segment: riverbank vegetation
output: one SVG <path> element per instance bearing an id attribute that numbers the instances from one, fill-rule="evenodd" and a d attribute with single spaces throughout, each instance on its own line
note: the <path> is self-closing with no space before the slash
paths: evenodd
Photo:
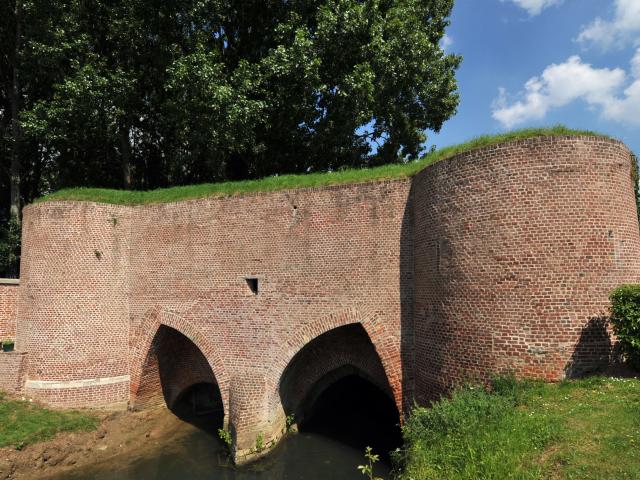
<path id="1" fill-rule="evenodd" d="M 28 401 L 18 400 L 7 397 L 4 393 L 0 393 L 0 447 L 11 447 L 20 449 L 27 445 L 50 439 L 60 432 L 79 431 L 87 431 L 97 428 L 100 420 L 95 416 L 85 412 L 75 411 L 56 411 L 47 409 Z"/>
<path id="2" fill-rule="evenodd" d="M 431 164 L 474 149 L 495 145 L 511 141 L 544 136 L 572 135 L 605 136 L 591 131 L 575 130 L 559 125 L 555 127 L 523 129 L 500 134 L 479 136 L 463 143 L 450 146 L 427 153 L 421 159 L 402 163 L 392 163 L 372 168 L 350 168 L 327 172 L 270 176 L 263 179 L 215 183 L 208 183 L 144 191 L 139 191 L 93 188 L 78 188 L 64 189 L 39 198 L 36 202 L 55 200 L 93 201 L 102 203 L 131 205 L 170 202 L 216 196 L 226 196 L 259 192 L 266 192 L 293 189 L 388 180 L 410 177 Z"/>
<path id="3" fill-rule="evenodd" d="M 400 480 L 495 479 L 582 479 L 615 480 L 640 478 L 640 378 L 591 377 L 586 379 L 550 384 L 503 379 L 495 380 L 490 391 L 476 387 L 466 387 L 455 392 L 451 398 L 441 400 L 430 409 L 416 408 L 404 428 L 404 449 L 396 453 L 397 460 L 405 466 L 398 476 Z"/>

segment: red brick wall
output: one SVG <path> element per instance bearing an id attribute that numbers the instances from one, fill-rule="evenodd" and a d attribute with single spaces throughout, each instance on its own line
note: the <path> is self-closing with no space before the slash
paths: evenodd
<path id="1" fill-rule="evenodd" d="M 0 279 L 0 340 L 7 339 L 15 339 L 16 333 L 16 308 L 19 282 L 11 279 Z"/>
<path id="2" fill-rule="evenodd" d="M 411 181 L 398 181 L 200 200 L 133 208 L 132 216 L 130 298 L 133 353 L 132 364 L 132 394 L 136 397 L 141 366 L 159 324 L 164 323 L 189 337 L 201 350 L 215 352 L 215 356 L 206 354 L 221 390 L 226 412 L 235 430 L 239 452 L 253 448 L 258 431 L 268 440 L 280 435 L 284 418 L 278 392 L 280 377 L 289 360 L 309 341 L 326 331 L 350 323 L 362 322 L 386 369 L 398 403 L 402 403 L 402 366 L 399 360 L 404 324 L 410 320 L 409 310 L 402 309 L 401 294 L 410 302 L 406 273 L 401 276 L 401 260 L 405 270 L 412 264 L 410 248 L 399 249 L 407 217 L 405 213 Z M 254 296 L 244 279 L 248 276 L 259 277 L 259 294 Z"/>
<path id="3" fill-rule="evenodd" d="M 26 388 L 28 394 L 59 406 L 108 405 L 127 402 L 128 382 L 122 378 L 129 375 L 129 244 L 130 232 L 129 209 L 124 207 L 77 202 L 45 203 L 25 207 L 23 217 L 23 236 L 21 266 L 21 286 L 18 302 L 20 318 L 17 329 L 17 350 L 29 352 L 27 378 L 32 381 L 57 382 L 49 388 L 46 382 L 33 389 L 28 382 Z M 67 387 L 59 382 L 89 381 L 85 391 L 71 383 Z M 113 384 L 103 379 L 121 378 L 120 384 Z"/>
<path id="4" fill-rule="evenodd" d="M 594 367 L 608 356 L 607 339 L 596 319 L 606 314 L 608 291 L 619 283 L 639 280 L 640 241 L 631 184 L 629 151 L 617 142 L 592 138 L 557 137 L 521 141 L 475 151 L 438 163 L 411 179 L 236 196 L 132 207 L 79 202 L 45 202 L 25 208 L 17 347 L 29 353 L 27 391 L 57 405 L 141 404 L 158 394 L 164 375 L 153 341 L 162 325 L 179 331 L 206 360 L 197 370 L 210 369 L 220 389 L 226 418 L 235 437 L 238 457 L 247 454 L 259 433 L 274 442 L 282 432 L 285 412 L 279 386 L 284 371 L 304 345 L 336 328 L 359 323 L 370 340 L 400 411 L 416 397 L 424 402 L 454 382 L 500 370 L 549 379 Z M 345 367 L 366 368 L 337 347 L 315 371 L 322 373 Z M 251 293 L 244 277 L 259 278 L 259 294 Z M 182 386 L 165 376 L 163 386 L 176 394 Z"/>
<path id="5" fill-rule="evenodd" d="M 451 384 L 470 378 L 486 378 L 487 372 L 513 372 L 519 375 L 552 380 L 594 369 L 608 361 L 611 343 L 601 320 L 608 313 L 608 293 L 620 283 L 640 281 L 640 240 L 633 191 L 629 150 L 620 143 L 604 139 L 559 137 L 552 139 L 530 139 L 470 152 L 426 169 L 416 177 L 413 188 L 415 199 L 415 263 L 416 386 L 418 399 L 423 402 Z"/>
<path id="6" fill-rule="evenodd" d="M 20 352 L 2 352 L 0 355 L 0 390 L 10 392 L 17 392 L 22 390 L 24 385 L 24 379 L 27 360 L 27 354 Z"/>

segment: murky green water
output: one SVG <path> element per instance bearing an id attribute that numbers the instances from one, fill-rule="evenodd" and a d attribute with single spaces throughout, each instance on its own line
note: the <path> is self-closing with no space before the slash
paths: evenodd
<path id="1" fill-rule="evenodd" d="M 184 424 L 185 434 L 175 439 L 169 439 L 154 452 L 138 458 L 117 457 L 108 463 L 87 468 L 55 477 L 55 480 L 239 480 L 364 480 L 362 475 L 357 469 L 357 465 L 364 463 L 363 451 L 317 433 L 300 433 L 289 436 L 265 459 L 244 467 L 233 467 L 224 455 L 224 448 L 217 438 L 190 425 Z M 376 464 L 376 474 L 388 478 L 389 468 L 382 464 Z"/>
<path id="2" fill-rule="evenodd" d="M 394 402 L 362 378 L 349 376 L 337 381 L 316 400 L 312 414 L 304 423 L 302 432 L 289 435 L 264 459 L 244 467 L 235 467 L 227 457 L 225 447 L 215 433 L 216 420 L 220 425 L 223 418 L 195 417 L 184 423 L 167 411 L 171 427 L 151 449 L 125 451 L 105 463 L 95 464 L 55 477 L 51 480 L 302 480 L 365 480 L 356 466 L 365 463 L 364 450 L 368 444 L 381 456 L 401 445 L 398 414 Z M 389 466 L 381 461 L 375 465 L 375 475 L 389 479 Z M 178 418 L 187 418 L 186 412 L 180 412 Z"/>

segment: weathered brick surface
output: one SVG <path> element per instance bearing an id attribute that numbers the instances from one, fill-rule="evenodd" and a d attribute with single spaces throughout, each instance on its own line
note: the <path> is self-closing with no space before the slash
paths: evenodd
<path id="1" fill-rule="evenodd" d="M 629 150 L 617 141 L 589 138 L 529 139 L 472 152 L 424 170 L 414 180 L 415 208 L 415 255 L 416 395 L 422 402 L 451 384 L 469 378 L 486 378 L 487 372 L 514 372 L 518 375 L 553 380 L 592 369 L 608 359 L 611 344 L 600 320 L 608 311 L 608 294 L 617 284 L 640 281 L 640 241 L 633 191 Z"/>
<path id="2" fill-rule="evenodd" d="M 247 455 L 259 432 L 268 443 L 280 437 L 285 418 L 320 383 L 352 368 L 392 395 L 401 411 L 415 396 L 424 402 L 454 382 L 500 370 L 552 380 L 596 366 L 608 357 L 608 339 L 598 318 L 606 314 L 608 291 L 619 283 L 639 280 L 640 243 L 630 175 L 630 153 L 621 143 L 594 138 L 558 137 L 520 141 L 467 153 L 435 165 L 409 179 L 128 207 L 76 202 L 44 202 L 24 209 L 22 277 L 19 298 L 18 349 L 30 352 L 26 379 L 44 382 L 27 391 L 57 405 L 89 405 L 124 402 L 139 406 L 176 397 L 190 383 L 214 379 L 220 389 L 226 420 L 234 435 L 237 455 Z M 293 372 L 299 380 L 282 387 L 284 371 Z M 246 277 L 258 278 L 259 294 L 251 292 Z M 73 381 L 95 379 L 93 386 L 79 388 Z M 173 328 L 172 340 L 161 340 Z"/>
<path id="3" fill-rule="evenodd" d="M 102 385 L 92 385 L 79 387 L 45 388 L 29 388 L 29 384 L 27 381 L 26 391 L 30 397 L 36 398 L 42 402 L 53 407 L 60 408 L 95 408 L 121 410 L 127 408 L 127 396 L 129 387 L 127 382 L 119 382 L 114 384 Z"/>
<path id="4" fill-rule="evenodd" d="M 16 310 L 18 290 L 19 285 L 16 280 L 6 279 L 0 279 L 0 340 L 5 339 L 15 339 L 16 333 Z"/>
<path id="5" fill-rule="evenodd" d="M 262 432 L 267 441 L 281 430 L 283 417 L 278 394 L 279 379 L 289 360 L 308 342 L 325 331 L 350 323 L 363 322 L 387 370 L 398 401 L 402 400 L 401 366 L 398 358 L 402 339 L 400 291 L 401 238 L 410 183 L 406 181 L 346 186 L 183 202 L 134 208 L 132 216 L 130 293 L 132 341 L 135 353 L 132 359 L 132 395 L 136 395 L 138 371 L 158 324 L 168 324 L 192 339 L 210 361 L 213 374 L 220 383 L 225 409 L 236 432 L 240 451 L 254 446 L 257 432 Z M 249 276 L 259 278 L 259 294 L 254 296 L 244 279 Z M 402 263 L 411 266 L 411 250 L 405 249 Z"/>
<path id="6" fill-rule="evenodd" d="M 20 317 L 17 328 L 17 350 L 29 352 L 27 376 L 29 380 L 52 381 L 67 381 L 119 377 L 129 375 L 129 249 L 130 227 L 128 209 L 116 206 L 69 202 L 64 204 L 44 203 L 24 208 L 22 257 L 21 264 L 21 286 L 18 302 Z M 104 396 L 112 403 L 126 401 L 126 397 L 114 398 L 119 390 L 125 394 L 129 387 L 108 385 L 88 388 L 86 394 L 75 388 L 66 393 L 59 389 L 49 391 L 42 389 L 26 390 L 29 394 L 60 405 L 68 401 L 74 406 L 106 403 Z"/>
<path id="7" fill-rule="evenodd" d="M 0 390 L 11 392 L 17 392 L 22 390 L 24 385 L 26 363 L 28 358 L 26 353 L 20 352 L 2 352 L 0 355 Z"/>

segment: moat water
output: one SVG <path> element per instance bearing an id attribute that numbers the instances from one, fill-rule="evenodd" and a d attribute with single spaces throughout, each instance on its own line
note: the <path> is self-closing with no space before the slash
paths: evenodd
<path id="1" fill-rule="evenodd" d="M 362 476 L 357 469 L 357 465 L 364 463 L 363 451 L 319 434 L 311 433 L 301 433 L 288 437 L 265 459 L 243 467 L 235 467 L 227 460 L 223 446 L 216 439 L 202 431 L 195 431 L 175 442 L 169 443 L 155 455 L 126 462 L 114 462 L 63 475 L 66 480 L 198 480 L 274 480 L 278 479 L 315 480 L 363 480 Z M 375 473 L 388 479 L 389 466 L 378 462 Z"/>
<path id="2" fill-rule="evenodd" d="M 382 398 L 370 385 L 351 378 L 327 390 L 316 403 L 311 418 L 298 433 L 288 435 L 266 458 L 242 467 L 236 467 L 229 461 L 225 447 L 213 432 L 185 422 L 175 438 L 167 438 L 153 451 L 141 456 L 116 458 L 105 464 L 100 464 L 67 473 L 54 480 L 284 480 L 364 480 L 356 466 L 365 463 L 364 448 L 370 446 L 383 457 L 375 466 L 375 475 L 388 479 L 391 468 L 388 452 L 400 445 L 400 433 L 395 407 L 386 397 Z"/>

